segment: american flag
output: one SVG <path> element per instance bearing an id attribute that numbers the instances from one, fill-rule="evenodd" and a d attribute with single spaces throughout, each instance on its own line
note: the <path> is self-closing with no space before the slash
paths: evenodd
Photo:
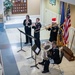
<path id="1" fill-rule="evenodd" d="M 69 31 L 68 30 L 71 25 L 71 21 L 70 16 L 71 18 L 70 13 L 70 5 L 68 5 L 67 12 L 64 24 L 63 28 L 64 34 L 63 32 L 64 44 L 65 44 L 69 43 L 68 39 L 69 35 Z"/>

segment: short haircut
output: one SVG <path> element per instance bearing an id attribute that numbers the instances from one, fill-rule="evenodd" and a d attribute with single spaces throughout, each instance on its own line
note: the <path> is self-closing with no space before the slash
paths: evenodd
<path id="1" fill-rule="evenodd" d="M 29 18 L 31 17 L 29 15 L 25 15 Z"/>
<path id="2" fill-rule="evenodd" d="M 51 42 L 56 45 L 57 45 L 57 42 L 55 41 Z"/>
<path id="3" fill-rule="evenodd" d="M 40 21 L 40 18 L 35 18 L 39 20 L 37 21 Z"/>

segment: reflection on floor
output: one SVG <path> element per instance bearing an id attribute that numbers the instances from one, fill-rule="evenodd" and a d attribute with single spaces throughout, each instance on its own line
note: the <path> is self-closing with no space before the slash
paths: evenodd
<path id="1" fill-rule="evenodd" d="M 15 63 L 11 60 L 13 56 L 12 55 L 10 59 L 10 57 L 6 57 L 6 60 L 8 58 L 12 61 L 8 63 L 10 64 L 10 63 L 14 64 L 13 63 L 15 64 L 16 63 L 16 68 L 17 67 L 19 71 L 20 72 L 15 74 L 13 75 L 19 75 L 19 74 L 20 73 L 20 75 L 43 75 L 41 72 L 42 72 L 43 68 L 43 66 L 39 65 L 38 64 L 39 69 L 35 68 L 36 67 L 33 68 L 29 67 L 35 64 L 33 59 L 26 59 L 31 56 L 31 47 L 29 46 L 25 46 L 24 44 L 25 40 L 25 36 L 23 35 L 22 34 L 23 49 L 27 52 L 21 52 L 23 51 L 17 52 L 20 48 L 20 44 L 19 46 L 20 42 L 20 40 L 19 31 L 15 28 L 11 28 L 13 29 L 6 29 L 6 32 L 9 42 L 9 43 L 6 41 L 5 40 L 7 40 L 8 39 L 4 39 L 4 40 L 4 43 L 0 38 L 0 49 L 3 50 L 1 51 L 6 50 L 5 52 L 9 51 L 10 47 L 11 47 L 11 51 L 10 49 L 11 53 L 12 51 L 14 56 L 16 62 L 15 62 Z M 61 70 L 63 71 L 63 75 L 75 75 L 75 61 L 69 62 L 64 56 L 62 63 L 60 65 Z M 46 73 L 46 75 L 60 75 L 60 71 L 56 65 L 49 73 Z M 42 31 L 41 32 L 41 40 L 48 39 L 49 37 L 49 32 L 45 30 L 44 30 Z M 37 57 L 37 63 L 42 60 L 42 51 Z M 2 37 L 5 33 L 4 32 L 0 32 L 1 36 L 0 36 L 2 39 L 1 35 Z M 23 28 L 20 28 L 20 29 L 24 31 Z M 32 34 L 33 36 L 33 32 L 34 32 L 32 29 Z M 10 68 L 9 66 L 5 66 L 5 67 L 9 67 Z M 9 73 L 12 75 L 11 72 Z M 10 71 L 12 71 L 11 69 Z M 1 74 L 1 70 L 0 72 Z M 34 56 L 34 53 L 33 54 Z M 51 68 L 51 65 L 50 66 Z"/>

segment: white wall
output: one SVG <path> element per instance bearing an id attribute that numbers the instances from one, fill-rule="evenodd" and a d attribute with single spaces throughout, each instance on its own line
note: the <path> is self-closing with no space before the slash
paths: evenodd
<path id="1" fill-rule="evenodd" d="M 45 25 L 43 24 L 44 22 L 44 18 L 45 6 L 45 0 L 40 0 L 40 17 L 42 25 Z"/>
<path id="2" fill-rule="evenodd" d="M 27 13 L 30 15 L 40 15 L 40 0 L 27 0 L 28 5 L 27 3 L 28 11 Z"/>
<path id="3" fill-rule="evenodd" d="M 3 0 L 0 0 L 0 14 L 4 13 L 3 12 Z"/>
<path id="4" fill-rule="evenodd" d="M 40 10 L 40 14 L 42 23 L 42 25 L 46 25 L 51 24 L 52 21 L 50 20 L 54 17 L 56 17 L 57 19 L 57 23 L 59 23 L 58 19 L 59 19 L 59 7 L 58 3 L 59 5 L 59 0 L 57 0 L 56 4 L 57 5 L 53 6 L 49 3 L 49 0 L 41 0 Z"/>
<path id="5" fill-rule="evenodd" d="M 74 4 L 75 6 L 75 0 L 59 0 L 65 2 L 72 4 Z"/>
<path id="6" fill-rule="evenodd" d="M 45 9 L 44 20 L 45 25 L 53 24 L 52 23 L 52 19 L 54 16 L 57 20 L 57 23 L 59 23 L 59 14 L 56 13 L 48 9 Z"/>
<path id="7" fill-rule="evenodd" d="M 75 35 L 74 31 L 75 33 L 75 28 L 74 27 L 70 27 L 69 30 L 69 49 L 71 46 L 71 49 L 73 52 L 74 54 L 75 52 Z M 71 43 L 72 44 L 72 48 L 71 45 Z M 73 38 L 74 35 L 74 40 Z M 72 41 L 73 39 L 73 43 Z"/>

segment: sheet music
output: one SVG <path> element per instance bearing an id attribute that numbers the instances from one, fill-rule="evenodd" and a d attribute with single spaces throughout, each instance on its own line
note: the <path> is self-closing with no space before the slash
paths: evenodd
<path id="1" fill-rule="evenodd" d="M 35 51 L 37 53 L 41 50 L 37 47 Z"/>

